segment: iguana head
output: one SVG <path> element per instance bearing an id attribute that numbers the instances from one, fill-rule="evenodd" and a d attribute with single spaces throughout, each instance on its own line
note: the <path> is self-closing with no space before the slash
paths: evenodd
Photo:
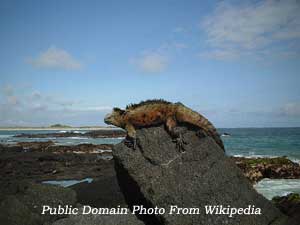
<path id="1" fill-rule="evenodd" d="M 106 115 L 104 119 L 104 121 L 107 125 L 108 124 L 114 125 L 118 127 L 122 127 L 123 122 L 122 121 L 122 115 L 123 115 L 125 111 L 118 108 L 113 108 L 113 109 L 112 113 Z"/>

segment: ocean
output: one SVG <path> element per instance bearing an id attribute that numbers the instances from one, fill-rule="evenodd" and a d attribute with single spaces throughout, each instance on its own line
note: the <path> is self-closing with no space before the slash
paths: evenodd
<path id="1" fill-rule="evenodd" d="M 228 155 L 250 157 L 267 157 L 286 156 L 293 161 L 300 162 L 300 128 L 226 128 L 222 129 L 219 129 L 219 134 L 228 133 L 231 135 L 222 137 L 225 145 L 226 151 Z"/>
<path id="2" fill-rule="evenodd" d="M 58 133 L 73 132 L 78 134 L 79 133 L 83 133 L 81 134 L 91 131 L 89 130 L 68 130 L 68 131 L 61 129 L 63 130 L 0 130 L 0 144 L 14 144 L 18 142 L 35 142 L 35 141 L 39 142 L 48 141 L 50 140 L 54 142 L 58 145 L 66 145 L 89 144 L 116 144 L 122 141 L 124 139 L 122 138 L 91 138 L 83 136 L 82 137 L 78 136 L 74 137 L 57 137 L 37 138 L 33 138 L 13 137 L 16 135 L 24 133 L 25 134 L 39 134 Z"/>
<path id="3" fill-rule="evenodd" d="M 296 162 L 300 163 L 300 128 L 223 128 L 218 130 L 220 134 L 226 133 L 230 135 L 222 135 L 227 155 L 233 156 L 254 157 L 267 157 L 286 156 L 290 159 Z M 44 133 L 65 132 L 67 131 L 61 130 L 57 131 L 47 130 L 6 131 L 0 130 L 0 143 L 7 144 L 13 144 L 18 142 L 31 141 L 46 141 L 51 140 L 60 145 L 75 145 L 84 143 L 99 144 L 116 144 L 122 141 L 122 138 L 99 138 L 77 137 L 45 138 L 17 138 L 12 136 L 23 133 Z M 259 192 L 269 199 L 277 195 L 284 195 L 291 192 L 295 192 L 300 193 L 300 180 L 296 179 L 292 180 L 284 179 L 276 180 L 264 179 L 258 183 L 255 187 Z M 87 130 L 72 131 L 83 133 L 89 131 Z"/>

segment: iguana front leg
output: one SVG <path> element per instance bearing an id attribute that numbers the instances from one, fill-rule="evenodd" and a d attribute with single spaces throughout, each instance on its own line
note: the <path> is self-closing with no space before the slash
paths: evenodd
<path id="1" fill-rule="evenodd" d="M 166 123 L 166 127 L 168 131 L 172 137 L 173 138 L 175 138 L 176 146 L 180 151 L 185 151 L 184 146 L 186 143 L 183 138 L 181 132 L 176 132 L 175 129 L 176 125 L 177 127 L 177 123 L 176 120 L 172 117 L 168 117 Z"/>
<path id="2" fill-rule="evenodd" d="M 125 129 L 127 132 L 127 138 L 128 138 L 132 141 L 133 147 L 133 149 L 136 149 L 136 131 L 133 125 L 131 124 L 126 124 Z"/>

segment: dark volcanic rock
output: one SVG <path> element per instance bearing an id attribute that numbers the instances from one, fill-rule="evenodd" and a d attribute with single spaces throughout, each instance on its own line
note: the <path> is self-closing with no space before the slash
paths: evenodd
<path id="1" fill-rule="evenodd" d="M 19 142 L 18 141 L 17 146 L 20 146 L 24 148 L 22 149 L 36 150 L 40 151 L 44 151 L 50 146 L 56 144 L 52 141 L 47 141 L 45 142 Z"/>
<path id="2" fill-rule="evenodd" d="M 91 144 L 80 144 L 78 145 L 68 145 L 70 146 L 57 145 L 48 147 L 47 150 L 48 152 L 63 153 L 101 153 L 101 151 L 105 151 L 112 150 L 113 145 L 111 144 L 101 144 L 97 145 Z"/>
<path id="3" fill-rule="evenodd" d="M 3 153 L 5 154 L 6 152 L 15 153 L 22 152 L 24 151 L 23 147 L 19 146 L 11 145 L 4 145 L 0 144 L 0 154 L 4 154 Z"/>
<path id="4" fill-rule="evenodd" d="M 128 213 L 129 214 L 103 215 L 89 215 L 91 214 L 85 215 L 80 214 L 78 215 L 72 215 L 68 218 L 64 219 L 60 219 L 51 225 L 144 225 L 144 223 L 136 218 L 134 214 Z"/>
<path id="5" fill-rule="evenodd" d="M 300 179 L 300 165 L 292 161 L 285 157 L 269 158 L 252 158 L 236 157 L 232 157 L 232 158 L 240 169 L 244 172 L 245 176 L 253 183 L 257 182 L 264 178 L 277 179 L 289 178 L 290 179 Z"/>
<path id="6" fill-rule="evenodd" d="M 190 128 L 181 127 L 184 139 L 187 143 L 185 146 L 185 152 L 180 152 L 171 138 L 165 130 L 163 126 L 159 127 L 153 127 L 137 130 L 138 146 L 135 150 L 126 146 L 124 142 L 119 144 L 114 147 L 113 152 L 118 181 L 127 203 L 131 209 L 133 205 L 143 205 L 148 208 L 157 206 L 166 209 L 166 213 L 162 215 L 150 215 L 138 216 L 147 224 L 170 224 L 175 225 L 192 224 L 215 225 L 213 224 L 250 225 L 284 224 L 285 216 L 269 201 L 255 191 L 250 183 L 234 163 L 233 161 L 226 157 L 224 153 L 212 139 L 203 134 L 201 138 Z M 236 208 L 245 208 L 250 205 L 254 205 L 262 210 L 262 215 L 235 215 L 231 218 L 226 215 L 207 215 L 205 212 L 205 205 L 222 205 L 225 207 L 229 205 Z M 177 214 L 179 215 L 169 214 L 169 210 L 171 205 L 183 208 L 200 208 L 200 214 L 190 215 Z"/>
<path id="7" fill-rule="evenodd" d="M 63 217 L 60 215 L 51 215 L 47 214 L 43 215 L 41 214 L 43 205 L 48 205 L 51 207 L 58 207 L 58 205 L 75 205 L 76 201 L 76 194 L 73 190 L 56 186 L 50 185 L 46 185 L 36 184 L 29 182 L 21 181 L 23 182 L 16 182 L 10 185 L 10 192 L 8 195 L 1 192 L 0 197 L 0 224 L 11 225 L 38 225 L 42 224 L 47 221 L 54 221 L 57 219 Z"/>
<path id="8" fill-rule="evenodd" d="M 279 197 L 274 197 L 272 200 L 272 201 L 275 205 L 277 207 L 285 214 L 295 221 L 300 221 L 300 195 L 295 193 L 288 194 L 290 195 Z"/>
<path id="9" fill-rule="evenodd" d="M 98 130 L 90 131 L 84 134 L 85 136 L 95 138 L 99 138 L 108 137 L 113 138 L 124 137 L 126 136 L 126 132 L 124 130 L 118 129 L 105 129 L 101 130 Z"/>
<path id="10" fill-rule="evenodd" d="M 4 200 L 0 202 L 0 224 L 11 225 L 38 225 L 42 224 L 42 219 L 36 214 L 30 211 L 30 209 L 16 198 L 15 196 L 7 196 Z"/>
<path id="11" fill-rule="evenodd" d="M 114 174 L 113 163 L 108 160 L 103 160 L 103 154 L 88 154 L 90 153 L 75 154 L 70 152 L 62 153 L 66 148 L 69 149 L 69 147 L 54 148 L 61 153 L 54 152 L 48 152 L 34 151 L 22 152 L 2 151 L 0 155 L 0 183 L 22 179 L 27 179 L 37 181 L 48 180 L 71 179 L 83 179 L 87 177 L 92 177 L 104 176 Z M 0 191 L 3 189 L 0 185 Z M 76 150 L 76 147 L 72 148 Z"/>
<path id="12" fill-rule="evenodd" d="M 116 208 L 118 205 L 122 206 L 126 205 L 123 194 L 120 190 L 115 173 L 100 176 L 91 182 L 92 183 L 85 182 L 77 184 L 69 187 L 76 191 L 78 203 L 85 205 L 89 205 L 93 207 L 99 208 L 104 207 Z"/>

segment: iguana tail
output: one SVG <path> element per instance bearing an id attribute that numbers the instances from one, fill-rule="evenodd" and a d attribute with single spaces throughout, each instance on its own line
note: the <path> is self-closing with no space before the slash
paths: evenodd
<path id="1" fill-rule="evenodd" d="M 217 144 L 225 151 L 224 145 L 222 140 L 216 129 L 210 121 L 200 114 L 185 106 L 181 103 L 176 103 L 177 107 L 176 114 L 176 118 L 178 122 L 183 122 L 191 124 L 201 128 L 210 136 L 214 139 Z"/>

